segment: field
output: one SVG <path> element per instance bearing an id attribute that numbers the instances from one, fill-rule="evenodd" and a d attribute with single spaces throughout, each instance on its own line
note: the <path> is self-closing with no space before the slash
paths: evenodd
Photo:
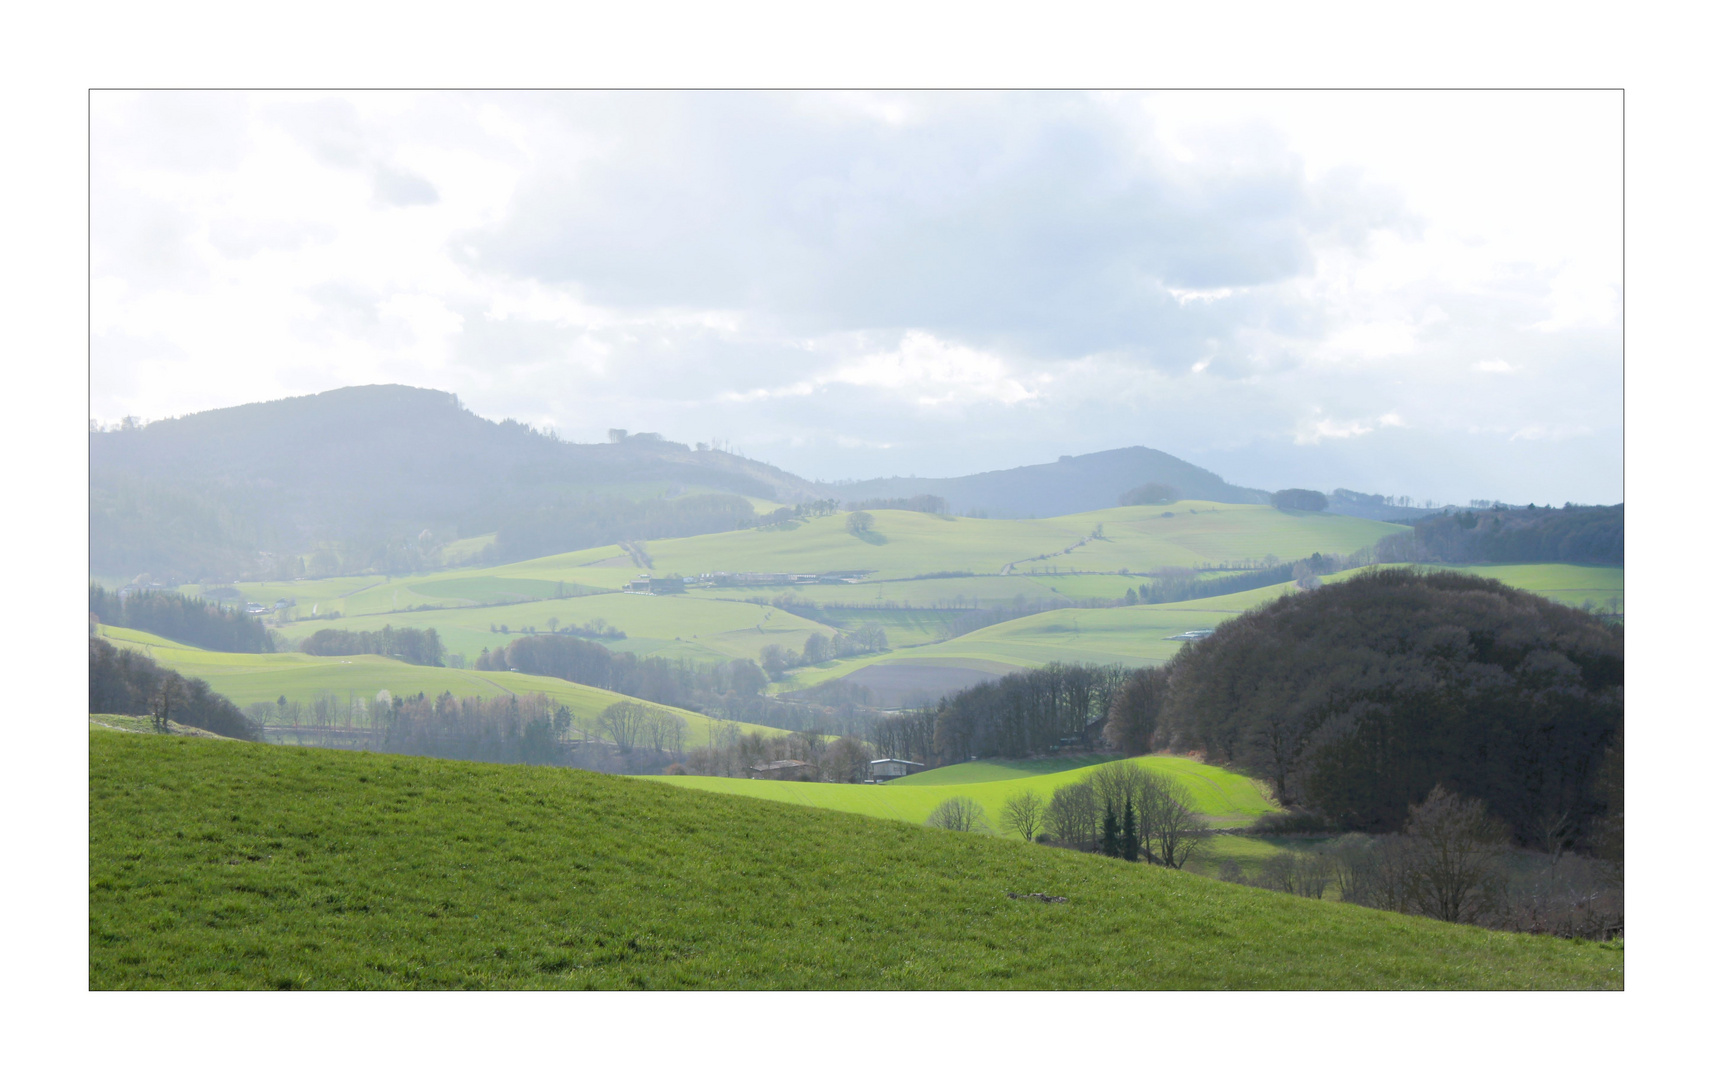
<path id="1" fill-rule="evenodd" d="M 1056 788 L 1083 780 L 1100 764 L 1096 762 L 1069 769 L 1054 768 L 1053 763 L 1042 763 L 1039 771 L 1021 763 L 976 763 L 918 774 L 906 783 L 860 784 L 803 783 L 702 776 L 650 777 L 644 779 L 684 788 L 744 796 L 922 824 L 934 808 L 951 796 L 968 796 L 983 807 L 994 833 L 1005 834 L 999 818 L 1006 799 L 1029 790 L 1048 800 Z M 1251 779 L 1184 758 L 1155 755 L 1130 759 L 1142 768 L 1180 781 L 1192 796 L 1194 806 L 1216 828 L 1240 827 L 1277 808 Z M 1015 775 L 995 775 L 1002 770 Z M 991 774 L 994 779 L 974 779 Z"/>
<path id="2" fill-rule="evenodd" d="M 101 627 L 102 634 L 117 645 L 145 653 L 157 662 L 186 676 L 207 680 L 211 688 L 242 706 L 283 697 L 306 703 L 322 693 L 372 700 L 383 688 L 395 697 L 424 693 L 433 698 L 442 692 L 490 698 L 503 694 L 541 693 L 573 710 L 577 730 L 614 702 L 632 700 L 623 695 L 554 678 L 510 672 L 484 672 L 412 665 L 379 656 L 320 657 L 297 653 L 252 654 L 215 652 L 187 647 L 142 632 L 123 628 Z M 680 709 L 669 709 L 686 719 L 686 749 L 707 744 L 712 722 L 704 715 Z M 740 723 L 740 729 L 769 736 L 784 734 L 779 729 Z"/>
<path id="3" fill-rule="evenodd" d="M 756 659 L 764 646 L 772 644 L 799 651 L 811 633 L 833 634 L 833 629 L 775 608 L 705 598 L 705 594 L 661 595 L 611 593 L 594 596 L 487 607 L 408 612 L 346 618 L 333 623 L 317 622 L 294 624 L 285 629 L 288 635 L 306 637 L 313 631 L 330 625 L 345 631 L 377 630 L 386 625 L 435 629 L 449 652 L 462 654 L 470 661 L 484 648 L 496 649 L 530 631 L 548 633 L 550 618 L 570 626 L 582 626 L 600 620 L 627 633 L 625 639 L 597 639 L 609 649 L 713 664 L 736 658 Z"/>
<path id="4" fill-rule="evenodd" d="M 843 513 L 772 527 L 648 542 L 644 546 L 658 571 L 687 574 L 748 572 L 790 574 L 867 570 L 870 578 L 857 586 L 825 586 L 862 603 L 884 598 L 915 603 L 980 590 L 998 600 L 1044 595 L 1037 576 L 1078 572 L 1115 573 L 1263 558 L 1297 559 L 1317 551 L 1347 553 L 1369 545 L 1400 527 L 1356 518 L 1277 511 L 1267 506 L 1182 502 L 1171 508 L 1129 507 L 1042 520 L 985 520 L 893 511 L 873 511 L 874 527 L 864 538 L 849 533 Z M 383 614 L 428 605 L 513 602 L 520 597 L 549 596 L 558 584 L 615 590 L 643 571 L 619 546 L 611 545 L 495 567 L 453 570 L 406 578 L 347 578 L 313 581 L 234 584 L 247 600 L 271 604 L 280 599 L 295 600 L 291 616 Z M 882 581 L 955 571 L 1026 580 L 981 583 L 959 578 L 894 583 L 876 591 Z M 1104 537 L 1090 539 L 1098 526 Z"/>
<path id="5" fill-rule="evenodd" d="M 1185 873 L 1012 842 L 571 770 L 476 764 L 91 730 L 89 748 L 89 986 L 93 988 L 790 988 L 899 989 L 1344 988 L 1623 988 L 1623 948 L 1493 932 L 1222 884 Z M 1005 894 L 1041 892 L 1068 898 L 1063 905 L 1011 900 Z"/>
<path id="6" fill-rule="evenodd" d="M 1054 610 L 945 639 L 953 619 L 972 606 L 991 607 L 1055 600 L 1117 599 L 1151 582 L 1148 570 L 1355 551 L 1401 527 L 1337 515 L 1283 512 L 1267 507 L 1183 501 L 1171 507 L 1129 507 L 1043 520 L 985 520 L 892 511 L 875 511 L 872 535 L 857 538 L 845 528 L 846 514 L 775 527 L 645 543 L 658 573 L 870 571 L 859 584 L 736 588 L 693 587 L 683 595 L 643 596 L 616 591 L 643 570 L 617 545 L 494 567 L 454 570 L 406 578 L 363 577 L 232 586 L 254 602 L 294 601 L 279 629 L 291 641 L 322 629 L 374 630 L 386 625 L 436 629 L 449 651 L 469 659 L 529 632 L 602 621 L 627 635 L 599 640 L 615 650 L 709 664 L 737 658 L 757 659 L 768 644 L 800 652 L 809 636 L 875 622 L 886 630 L 891 651 L 797 671 L 773 690 L 800 690 L 878 663 L 1001 671 L 1053 661 L 1138 664 L 1161 663 L 1181 646 L 1171 638 L 1186 630 L 1208 627 L 1289 590 L 1289 584 L 1176 604 Z M 1623 609 L 1622 568 L 1528 565 L 1466 568 L 1571 604 Z M 769 605 L 781 593 L 821 609 L 796 614 Z M 933 697 L 942 682 L 924 676 L 920 693 Z M 888 671 L 882 681 L 910 683 L 909 673 Z M 980 576 L 924 577 L 920 575 L 969 572 Z"/>

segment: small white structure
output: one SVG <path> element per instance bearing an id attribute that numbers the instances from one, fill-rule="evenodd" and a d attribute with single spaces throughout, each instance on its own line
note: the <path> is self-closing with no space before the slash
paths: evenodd
<path id="1" fill-rule="evenodd" d="M 872 778 L 879 781 L 907 776 L 927 769 L 926 764 L 900 759 L 889 758 L 870 761 L 870 773 Z"/>

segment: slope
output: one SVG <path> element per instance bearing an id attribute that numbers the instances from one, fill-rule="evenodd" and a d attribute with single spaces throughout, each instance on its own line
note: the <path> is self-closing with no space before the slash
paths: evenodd
<path id="1" fill-rule="evenodd" d="M 1056 462 L 950 478 L 885 478 L 838 485 L 838 496 L 848 503 L 867 499 L 907 497 L 919 494 L 938 495 L 948 500 L 954 512 L 963 513 L 978 509 L 997 517 L 1050 517 L 1116 506 L 1122 493 L 1152 481 L 1174 486 L 1184 498 L 1234 503 L 1266 502 L 1267 492 L 1230 485 L 1215 474 L 1160 451 L 1138 446 L 1061 458 Z"/>
<path id="2" fill-rule="evenodd" d="M 1001 833 L 1000 815 L 1007 798 L 1029 790 L 1048 800 L 1057 788 L 1084 780 L 1100 766 L 1099 762 L 1070 769 L 1025 773 L 1010 778 L 973 782 L 856 785 L 752 780 L 741 778 L 688 776 L 643 778 L 675 786 L 796 804 L 921 824 L 942 801 L 957 796 L 969 797 L 983 807 L 993 831 Z M 1252 779 L 1185 758 L 1155 755 L 1130 759 L 1142 768 L 1178 780 L 1191 795 L 1194 809 L 1219 829 L 1251 825 L 1259 816 L 1277 808 Z"/>
<path id="3" fill-rule="evenodd" d="M 92 988 L 721 988 L 966 989 L 989 988 L 1623 988 L 1623 949 L 1492 932 L 1225 885 L 1179 872 L 1009 842 L 562 769 L 497 766 L 93 731 L 89 743 L 89 983 Z M 1067 897 L 1062 905 L 1010 900 L 1005 894 L 1040 892 Z"/>
<path id="4" fill-rule="evenodd" d="M 212 652 L 182 645 L 140 631 L 102 626 L 101 633 L 117 645 L 145 653 L 160 664 L 188 677 L 206 680 L 212 689 L 242 707 L 283 697 L 304 704 L 323 694 L 371 701 L 382 689 L 397 697 L 423 693 L 432 698 L 446 691 L 460 697 L 542 694 L 568 707 L 577 716 L 574 726 L 581 731 L 607 707 L 617 702 L 638 700 L 614 692 L 546 676 L 510 672 L 478 671 L 413 665 L 381 656 L 311 656 L 300 653 L 246 654 Z M 714 720 L 689 710 L 655 706 L 676 713 L 686 720 L 685 745 L 688 750 L 708 743 Z M 769 737 L 785 734 L 781 729 L 741 723 L 739 729 Z"/>

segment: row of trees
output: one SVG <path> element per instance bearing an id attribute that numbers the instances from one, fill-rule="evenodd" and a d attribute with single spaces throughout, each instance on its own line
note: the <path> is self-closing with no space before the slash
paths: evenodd
<path id="1" fill-rule="evenodd" d="M 152 717 L 158 731 L 166 732 L 169 721 L 238 739 L 260 740 L 260 728 L 228 699 L 211 691 L 205 680 L 184 678 L 176 672 L 159 667 L 152 659 L 132 650 L 118 648 L 101 638 L 91 637 L 88 642 L 89 664 L 89 712 Z"/>
<path id="2" fill-rule="evenodd" d="M 1387 561 L 1466 563 L 1508 563 L 1563 562 L 1623 565 L 1624 556 L 1624 506 L 1620 504 L 1612 506 L 1566 506 L 1560 509 L 1528 507 L 1495 507 L 1440 514 L 1414 522 L 1411 532 L 1385 537 L 1376 546 L 1377 553 Z"/>
<path id="3" fill-rule="evenodd" d="M 707 744 L 691 750 L 682 762 L 668 769 L 668 773 L 738 777 L 748 776 L 750 767 L 769 761 L 794 760 L 806 763 L 805 779 L 827 782 L 860 783 L 868 780 L 872 749 L 860 739 L 850 736 L 833 737 L 817 732 L 793 732 L 779 736 L 765 737 L 758 732 L 745 733 L 735 722 L 711 723 Z"/>
<path id="4" fill-rule="evenodd" d="M 945 515 L 950 514 L 950 506 L 947 500 L 940 496 L 928 494 L 919 494 L 907 497 L 869 499 L 847 504 L 845 509 L 856 512 L 862 512 L 878 510 L 899 510 L 930 514 Z"/>
<path id="5" fill-rule="evenodd" d="M 1087 739 L 1089 726 L 1104 719 L 1128 672 L 1122 665 L 1102 666 L 1052 662 L 1040 668 L 1007 674 L 998 680 L 981 683 L 944 699 L 934 708 L 934 732 L 931 762 L 963 761 L 973 757 L 1027 757 Z"/>
<path id="6" fill-rule="evenodd" d="M 1283 850 L 1262 862 L 1252 873 L 1229 859 L 1218 870 L 1223 880 L 1319 899 L 1334 889 L 1343 902 L 1507 930 L 1601 939 L 1623 933 L 1623 891 L 1616 865 L 1561 851 L 1533 854 L 1511 848 L 1506 824 L 1492 817 L 1480 800 L 1465 799 L 1438 785 L 1411 811 L 1401 832 L 1376 836 L 1352 834 L 1299 851 Z"/>
<path id="7" fill-rule="evenodd" d="M 760 665 L 770 679 L 777 680 L 787 671 L 794 668 L 813 665 L 832 660 L 884 651 L 889 647 L 884 628 L 877 625 L 867 624 L 848 631 L 838 631 L 830 638 L 819 632 L 812 633 L 806 640 L 801 653 L 776 645 L 763 646 L 760 656 Z"/>
<path id="8" fill-rule="evenodd" d="M 142 630 L 176 641 L 215 651 L 257 653 L 274 651 L 267 629 L 261 623 L 242 612 L 168 590 L 143 590 L 121 597 L 91 582 L 88 589 L 89 614 L 100 623 Z"/>
<path id="9" fill-rule="evenodd" d="M 435 629 L 397 628 L 388 625 L 377 631 L 351 631 L 328 628 L 317 631 L 300 644 L 299 650 L 307 654 L 324 656 L 375 655 L 391 657 L 413 664 L 427 666 L 443 666 L 445 650 Z"/>
<path id="10" fill-rule="evenodd" d="M 498 649 L 484 649 L 474 660 L 476 670 L 512 670 L 549 676 L 610 690 L 645 701 L 702 712 L 712 717 L 783 728 L 859 732 L 867 723 L 872 711 L 853 702 L 832 706 L 763 696 L 770 674 L 753 661 L 741 657 L 716 665 L 698 665 L 690 662 L 611 651 L 600 644 L 563 634 L 523 636 Z M 884 634 L 875 637 L 819 636 L 829 649 L 842 639 L 884 647 Z"/>
<path id="11" fill-rule="evenodd" d="M 1001 810 L 1001 826 L 1029 840 L 1174 868 L 1182 868 L 1207 835 L 1204 819 L 1191 808 L 1191 797 L 1179 781 L 1142 769 L 1133 762 L 1119 761 L 1098 768 L 1085 780 L 1058 787 L 1048 801 L 1030 790 L 1011 795 Z M 926 820 L 929 826 L 960 832 L 992 832 L 984 808 L 969 796 L 956 796 L 940 803 Z"/>
<path id="12" fill-rule="evenodd" d="M 1541 597 L 1468 575 L 1387 568 L 1309 592 L 1291 594 L 1221 625 L 1211 637 L 1187 644 L 1164 668 L 1137 671 L 1114 697 L 1105 735 L 1126 754 L 1161 749 L 1200 753 L 1265 778 L 1283 803 L 1312 809 L 1337 828 L 1389 833 L 1402 827 L 1409 811 L 1437 785 L 1484 802 L 1520 842 L 1537 849 L 1588 842 L 1598 823 L 1621 798 L 1621 769 L 1612 766 L 1623 723 L 1623 630 Z"/>

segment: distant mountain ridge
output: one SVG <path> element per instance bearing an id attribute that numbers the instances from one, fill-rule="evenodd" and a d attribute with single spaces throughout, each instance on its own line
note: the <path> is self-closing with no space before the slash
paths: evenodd
<path id="1" fill-rule="evenodd" d="M 1268 492 L 1229 484 L 1216 474 L 1158 450 L 1137 446 L 1061 458 L 1056 462 L 951 478 L 886 478 L 834 485 L 832 489 L 845 502 L 926 494 L 946 498 L 955 514 L 981 512 L 994 517 L 1050 517 L 1119 505 L 1121 494 L 1150 482 L 1169 484 L 1184 498 L 1234 503 L 1265 503 Z"/>
<path id="2" fill-rule="evenodd" d="M 281 575 L 317 548 L 336 541 L 373 568 L 401 572 L 416 568 L 422 545 L 495 531 L 520 514 L 620 485 L 655 484 L 669 489 L 697 487 L 788 502 L 820 498 L 820 487 L 771 466 L 717 450 L 699 450 L 643 434 L 604 444 L 567 443 L 515 421 L 489 421 L 466 410 L 451 393 L 394 385 L 373 385 L 220 409 L 122 430 L 90 432 L 91 573 L 112 577 L 146 573 L 183 580 L 226 579 L 259 573 L 271 576 L 270 558 Z"/>
<path id="3" fill-rule="evenodd" d="M 772 466 L 723 451 L 691 447 L 645 433 L 594 444 L 569 443 L 513 420 L 491 421 L 469 411 L 450 393 L 398 385 L 369 385 L 234 407 L 90 434 L 90 572 L 109 579 L 148 575 L 164 581 L 212 581 L 360 572 L 406 573 L 436 566 L 438 546 L 461 537 L 549 532 L 533 543 L 579 546 L 743 526 L 749 508 L 736 495 L 792 504 L 832 498 L 852 502 L 929 495 L 944 497 L 953 513 L 982 512 L 995 517 L 1047 517 L 1117 505 L 1123 492 L 1148 482 L 1169 483 L 1186 498 L 1257 504 L 1267 495 L 1145 446 L 1061 458 L 1059 462 L 943 479 L 890 478 L 835 485 L 814 483 Z M 691 501 L 674 498 L 693 489 L 712 493 Z"/>

